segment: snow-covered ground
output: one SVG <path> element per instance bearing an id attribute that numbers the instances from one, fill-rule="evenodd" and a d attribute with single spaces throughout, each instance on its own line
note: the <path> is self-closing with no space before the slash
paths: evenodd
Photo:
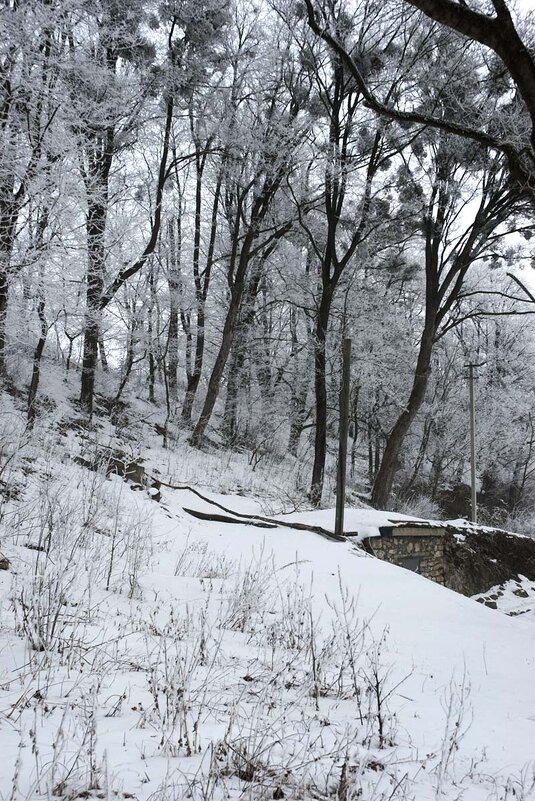
<path id="1" fill-rule="evenodd" d="M 88 471 L 66 456 L 77 448 L 71 432 L 65 445 L 50 441 L 19 461 L 20 493 L 4 504 L 0 533 L 1 550 L 11 559 L 11 570 L 0 572 L 0 800 L 49 798 L 230 799 L 464 799 L 468 801 L 535 798 L 535 616 L 511 617 L 365 554 L 352 542 L 338 543 L 309 532 L 194 519 L 183 508 L 215 511 L 191 491 L 163 489 L 160 504 L 118 478 Z M 266 513 L 266 499 L 210 492 L 203 486 L 202 493 L 239 513 Z M 353 508 L 347 512 L 346 528 L 368 533 L 394 515 Z M 287 514 L 285 518 L 332 528 L 333 510 Z M 178 484 L 173 455 L 164 470 L 162 454 L 153 448 L 146 461 L 149 468 L 159 462 L 161 478 Z"/>

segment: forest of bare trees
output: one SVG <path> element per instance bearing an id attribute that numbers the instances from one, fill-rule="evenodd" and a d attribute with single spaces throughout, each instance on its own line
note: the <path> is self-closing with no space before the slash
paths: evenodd
<path id="1" fill-rule="evenodd" d="M 138 396 L 157 408 L 166 424 L 157 428 L 166 448 L 177 448 L 185 437 L 193 447 L 238 449 L 251 453 L 251 465 L 264 458 L 296 460 L 311 502 L 321 505 L 335 460 L 342 339 L 353 338 L 349 482 L 353 491 L 383 509 L 412 503 L 443 507 L 448 492 L 463 494 L 469 469 L 466 364 L 477 363 L 478 463 L 489 521 L 530 508 L 535 494 L 535 393 L 533 272 L 535 64 L 532 56 L 535 34 L 528 14 L 514 14 L 502 0 L 469 4 L 434 0 L 317 0 L 163 0 L 4 0 L 1 10 L 0 101 L 0 381 L 26 404 L 29 431 L 46 405 L 42 376 L 54 367 L 75 393 L 79 413 L 89 426 L 98 415 L 116 415 Z"/>

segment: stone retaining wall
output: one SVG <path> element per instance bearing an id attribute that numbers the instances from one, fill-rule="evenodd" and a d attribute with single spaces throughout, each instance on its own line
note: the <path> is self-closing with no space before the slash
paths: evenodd
<path id="1" fill-rule="evenodd" d="M 402 560 L 407 557 L 417 557 L 420 561 L 419 573 L 429 579 L 441 584 L 445 584 L 444 555 L 444 536 L 384 536 L 367 539 L 364 544 L 368 551 L 377 557 L 393 564 L 402 566 Z"/>

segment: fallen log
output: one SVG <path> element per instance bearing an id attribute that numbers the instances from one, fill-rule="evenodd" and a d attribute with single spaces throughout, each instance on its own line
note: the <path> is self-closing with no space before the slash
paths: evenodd
<path id="1" fill-rule="evenodd" d="M 252 525 L 261 528 L 267 528 L 271 529 L 276 528 L 276 525 L 271 524 L 260 521 L 253 521 L 231 517 L 219 514 L 202 512 L 183 507 L 183 511 L 196 518 L 213 522 L 218 522 L 235 524 Z"/>
<path id="2" fill-rule="evenodd" d="M 161 486 L 175 490 L 191 492 L 205 502 L 216 507 L 232 517 L 227 519 L 221 519 L 215 522 L 247 522 L 253 525 L 261 523 L 269 524 L 270 527 L 283 527 L 298 530 L 307 531 L 318 534 L 331 540 L 342 542 L 346 541 L 347 536 L 356 536 L 359 532 L 347 532 L 345 536 L 339 536 L 334 533 L 322 527 L 296 522 L 283 521 L 259 515 L 251 515 L 244 513 L 240 513 L 228 508 L 217 502 L 208 498 L 192 487 L 188 485 L 175 485 L 165 482 L 159 478 L 152 479 L 159 482 Z M 210 517 L 201 517 L 204 513 L 197 512 L 192 516 L 196 516 L 200 519 L 215 519 L 215 514 Z M 193 510 L 184 509 L 187 513 L 192 514 Z"/>

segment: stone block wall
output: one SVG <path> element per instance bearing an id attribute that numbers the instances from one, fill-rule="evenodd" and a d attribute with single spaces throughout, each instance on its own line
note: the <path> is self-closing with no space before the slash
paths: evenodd
<path id="1" fill-rule="evenodd" d="M 442 534 L 437 536 L 384 536 L 367 539 L 364 544 L 367 551 L 385 561 L 401 566 L 402 560 L 407 557 L 417 557 L 420 561 L 419 573 L 429 579 L 441 584 L 445 584 L 444 553 L 444 538 Z"/>

